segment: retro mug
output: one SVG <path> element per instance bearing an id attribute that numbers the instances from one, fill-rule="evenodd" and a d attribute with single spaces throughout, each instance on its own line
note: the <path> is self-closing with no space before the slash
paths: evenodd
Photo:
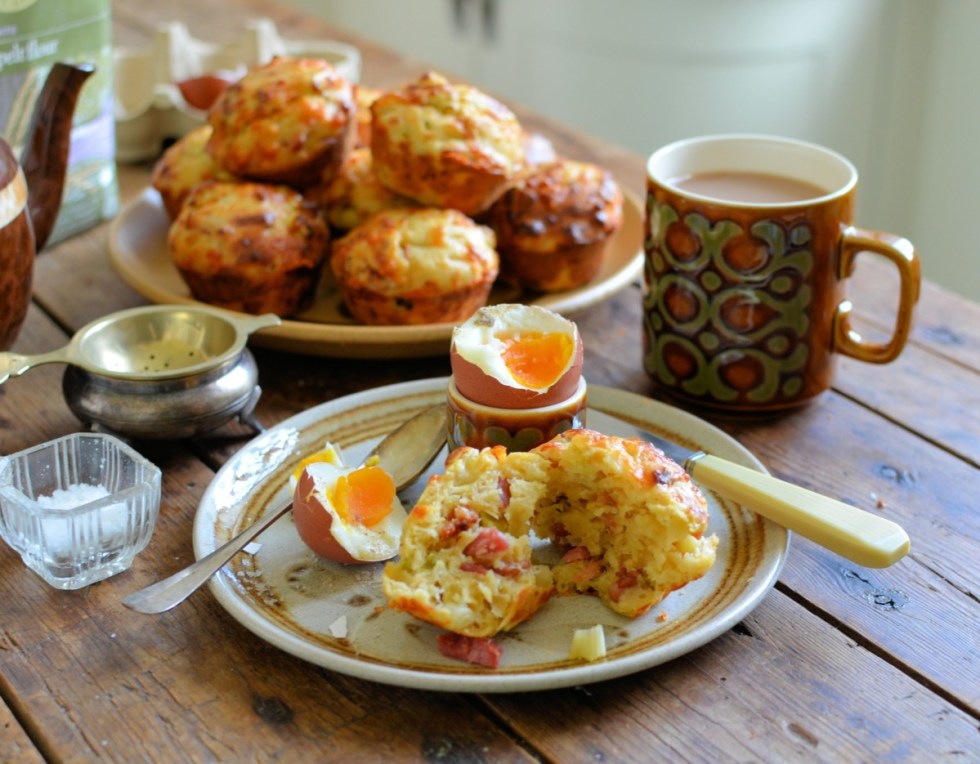
<path id="1" fill-rule="evenodd" d="M 920 282 L 919 259 L 909 240 L 887 233 L 852 226 L 858 175 L 852 163 L 835 151 L 802 141 L 761 135 L 718 135 L 683 140 L 661 148 L 648 159 L 644 291 L 644 367 L 656 384 L 669 394 L 693 405 L 737 413 L 776 411 L 809 402 L 832 385 L 835 353 L 869 362 L 886 363 L 899 356 L 908 336 Z M 851 303 L 844 294 L 857 254 L 867 251 L 878 253 L 895 263 L 900 275 L 898 314 L 891 339 L 881 344 L 864 340 L 850 325 Z"/>

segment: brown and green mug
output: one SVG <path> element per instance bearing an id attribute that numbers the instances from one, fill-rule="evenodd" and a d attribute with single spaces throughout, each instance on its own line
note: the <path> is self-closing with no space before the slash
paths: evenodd
<path id="1" fill-rule="evenodd" d="M 648 160 L 645 242 L 644 367 L 656 384 L 669 394 L 694 405 L 734 412 L 776 411 L 804 404 L 831 387 L 835 353 L 883 364 L 897 358 L 907 339 L 920 284 L 919 261 L 911 242 L 896 235 L 854 227 L 853 218 L 858 175 L 853 163 L 832 150 L 798 140 L 758 135 L 716 135 L 682 140 L 658 150 Z M 868 251 L 882 255 L 896 264 L 900 277 L 897 317 L 891 338 L 882 344 L 865 340 L 852 328 L 845 286 L 858 254 Z"/>

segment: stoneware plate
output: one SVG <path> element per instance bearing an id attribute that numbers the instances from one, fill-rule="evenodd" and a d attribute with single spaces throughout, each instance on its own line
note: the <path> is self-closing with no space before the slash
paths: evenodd
<path id="1" fill-rule="evenodd" d="M 497 639 L 505 652 L 498 670 L 486 669 L 441 657 L 435 642 L 441 630 L 386 607 L 380 584 L 382 564 L 344 567 L 318 558 L 301 543 L 289 514 L 259 536 L 251 553 L 242 553 L 211 580 L 210 588 L 222 606 L 245 627 L 282 650 L 328 669 L 378 682 L 422 689 L 473 692 L 511 692 L 581 685 L 633 673 L 681 656 L 722 634 L 746 616 L 774 585 L 788 551 L 788 532 L 736 504 L 708 492 L 711 531 L 720 537 L 716 564 L 705 577 L 676 592 L 644 616 L 633 621 L 615 614 L 591 596 L 554 597 L 532 618 Z M 440 378 L 382 387 L 330 401 L 286 420 L 253 440 L 224 465 L 206 491 L 194 521 L 194 551 L 200 559 L 261 514 L 289 499 L 288 478 L 303 456 L 320 449 L 326 440 L 341 446 L 347 463 L 356 464 L 384 434 L 424 407 L 444 400 L 447 378 Z M 711 425 L 687 413 L 638 395 L 595 386 L 589 388 L 589 403 L 602 429 L 610 434 L 635 435 L 638 427 L 763 471 L 762 465 L 741 445 Z M 603 625 L 609 655 L 591 664 L 566 660 L 574 629 L 598 624 Z M 408 509 L 421 491 L 422 480 L 402 495 Z M 428 474 L 439 472 L 441 454 Z"/>
<path id="2" fill-rule="evenodd" d="M 427 356 L 448 352 L 453 324 L 432 324 L 416 326 L 374 327 L 357 324 L 347 315 L 338 292 L 324 282 L 311 309 L 292 320 L 286 320 L 279 326 L 256 333 L 249 341 L 254 344 L 302 354 L 354 358 L 401 358 Z M 153 302 L 171 304 L 196 304 L 170 257 L 166 241 L 169 222 L 158 193 L 150 187 L 124 206 L 111 225 L 109 236 L 109 255 L 113 266 L 126 283 L 142 296 Z M 610 242 L 602 268 L 594 281 L 577 289 L 545 295 L 495 287 L 489 302 L 530 302 L 564 314 L 571 314 L 601 302 L 639 278 L 642 269 L 643 211 L 636 197 L 626 194 L 623 224 Z"/>

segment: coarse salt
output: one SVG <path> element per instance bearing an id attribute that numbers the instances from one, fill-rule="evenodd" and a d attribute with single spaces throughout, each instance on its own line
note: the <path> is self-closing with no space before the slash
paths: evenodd
<path id="1" fill-rule="evenodd" d="M 98 512 L 98 516 L 86 515 L 77 519 L 71 514 L 52 514 L 43 516 L 41 520 L 43 536 L 49 555 L 69 556 L 76 542 L 90 541 L 96 537 L 101 547 L 110 547 L 119 543 L 126 534 L 128 523 L 127 505 L 122 501 L 102 507 Z M 37 497 L 35 501 L 42 509 L 70 510 L 110 496 L 108 489 L 100 485 L 80 483 L 54 490 L 50 495 Z"/>
<path id="2" fill-rule="evenodd" d="M 82 484 L 72 484 L 63 489 L 57 489 L 47 496 L 40 496 L 35 499 L 36 503 L 43 508 L 60 509 L 70 509 L 109 496 L 109 492 L 104 486 L 81 483 Z"/>

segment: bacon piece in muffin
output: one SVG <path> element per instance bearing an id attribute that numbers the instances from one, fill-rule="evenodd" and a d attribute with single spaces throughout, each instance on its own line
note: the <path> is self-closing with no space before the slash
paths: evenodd
<path id="1" fill-rule="evenodd" d="M 201 125 L 188 133 L 168 148 L 154 166 L 151 177 L 151 184 L 159 193 L 170 219 L 176 218 L 186 198 L 194 188 L 203 182 L 210 180 L 230 181 L 235 179 L 233 175 L 216 163 L 206 148 L 212 132 L 210 125 Z"/>
<path id="2" fill-rule="evenodd" d="M 371 146 L 377 175 L 386 186 L 425 205 L 453 208 L 472 216 L 482 212 L 514 182 L 525 167 L 524 133 L 515 115 L 502 104 L 474 87 L 451 83 L 441 75 L 428 73 L 402 90 L 387 91 L 374 101 L 371 108 L 373 117 Z"/>
<path id="3" fill-rule="evenodd" d="M 496 231 L 501 262 L 501 278 L 508 283 L 530 289 L 549 292 L 569 289 L 584 285 L 594 278 L 601 268 L 609 240 L 623 222 L 623 194 L 609 172 L 592 164 L 559 159 L 538 167 L 504 194 L 489 210 L 485 221 Z"/>
<path id="4" fill-rule="evenodd" d="M 567 431 L 531 451 L 550 462 L 547 490 L 536 506 L 533 525 L 538 536 L 549 537 L 564 550 L 562 559 L 552 570 L 559 594 L 594 593 L 615 612 L 636 618 L 674 591 L 707 573 L 715 561 L 717 537 L 705 535 L 709 516 L 705 499 L 684 469 L 647 441 L 609 436 L 584 429 Z"/>
<path id="5" fill-rule="evenodd" d="M 540 457 L 524 453 L 508 454 L 502 446 L 478 450 L 464 447 L 451 453 L 444 474 L 431 478 L 405 523 L 398 561 L 386 564 L 382 578 L 382 587 L 389 605 L 454 633 L 476 638 L 489 637 L 510 629 L 536 612 L 551 596 L 553 589 L 549 568 L 531 563 L 530 516 L 546 482 L 547 463 Z"/>
<path id="6" fill-rule="evenodd" d="M 321 182 L 340 165 L 352 144 L 356 130 L 353 86 L 325 60 L 277 56 L 266 64 L 253 69 L 222 93 L 209 112 L 209 122 L 214 131 L 207 147 L 217 162 L 234 175 L 259 181 L 281 183 L 302 187 Z"/>
<path id="7" fill-rule="evenodd" d="M 362 323 L 372 325 L 424 324 L 463 321 L 485 303 L 498 271 L 499 259 L 494 247 L 494 234 L 489 228 L 477 224 L 457 210 L 426 208 L 403 208 L 378 213 L 334 243 L 331 255 L 331 267 L 338 287 L 351 314 Z"/>
<path id="8" fill-rule="evenodd" d="M 284 317 L 299 312 L 311 298 L 329 245 L 329 232 L 316 207 L 298 192 L 288 187 L 248 182 L 211 182 L 200 185 L 191 193 L 169 231 L 168 242 L 173 260 L 196 299 L 222 307 L 252 313 L 272 312 Z"/>

